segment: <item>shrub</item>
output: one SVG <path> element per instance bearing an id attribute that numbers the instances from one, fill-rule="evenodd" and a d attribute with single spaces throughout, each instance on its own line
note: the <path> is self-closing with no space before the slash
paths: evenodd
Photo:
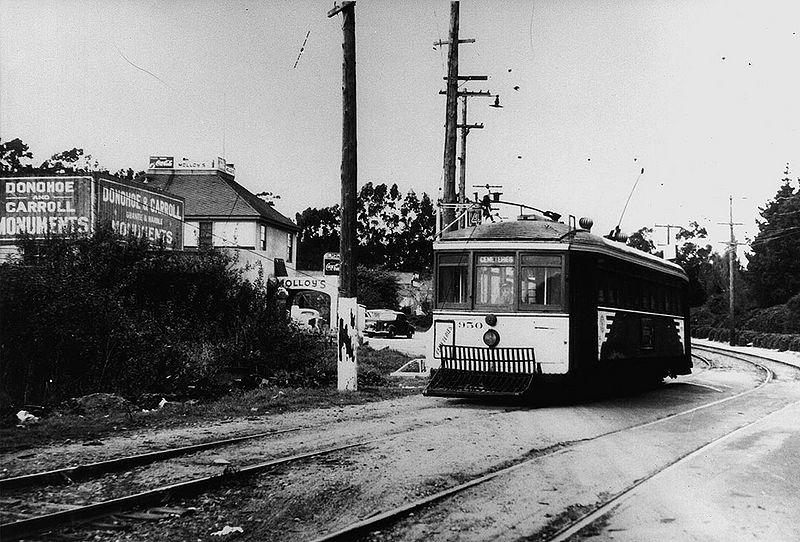
<path id="1" fill-rule="evenodd" d="M 743 327 L 751 330 L 769 333 L 788 333 L 800 331 L 800 323 L 798 323 L 798 315 L 792 312 L 787 305 L 778 305 L 776 306 L 754 310 L 743 324 Z"/>
<path id="2" fill-rule="evenodd" d="M 326 341 L 318 335 L 310 336 L 294 328 L 276 298 L 276 287 L 261 280 L 252 283 L 244 280 L 229 256 L 213 251 L 188 253 L 170 252 L 134 239 L 122 239 L 102 227 L 91 238 L 51 239 L 38 244 L 24 243 L 26 257 L 20 262 L 0 265 L 0 312 L 4 321 L 0 329 L 0 398 L 11 404 L 58 402 L 65 398 L 101 392 L 132 396 L 150 392 L 177 393 L 210 381 L 223 372 L 258 374 L 267 378 L 286 373 L 289 381 L 318 386 L 330 381 Z"/>
<path id="3" fill-rule="evenodd" d="M 359 303 L 363 304 L 369 309 L 377 308 L 398 309 L 398 294 L 400 290 L 400 286 L 397 278 L 390 272 L 359 266 L 357 270 L 358 292 Z"/>
<path id="4" fill-rule="evenodd" d="M 752 343 L 755 337 L 755 333 L 750 331 L 739 331 L 736 342 L 740 346 L 746 346 Z"/>

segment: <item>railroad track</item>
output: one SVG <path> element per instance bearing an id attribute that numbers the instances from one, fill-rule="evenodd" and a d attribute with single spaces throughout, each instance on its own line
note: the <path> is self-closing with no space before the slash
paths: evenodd
<path id="1" fill-rule="evenodd" d="M 677 458 L 666 466 L 655 471 L 594 507 L 579 518 L 562 528 L 546 542 L 565 542 L 571 537 L 612 511 L 628 499 L 632 498 L 641 487 L 654 478 L 688 461 L 720 443 L 741 433 L 793 404 L 790 404 L 764 417 L 757 419 L 719 437 Z M 757 391 L 772 380 L 776 373 L 765 364 L 774 364 L 800 370 L 800 366 L 793 363 L 750 353 L 733 352 L 726 349 L 703 345 L 693 345 L 693 349 L 722 355 L 753 364 L 765 373 L 765 380 L 757 387 L 727 399 L 728 400 Z M 706 358 L 700 358 L 709 362 Z"/>
<path id="2" fill-rule="evenodd" d="M 172 458 L 240 443 L 308 429 L 307 427 L 295 427 L 285 429 L 265 432 L 156 451 L 79 465 L 0 479 L 0 491 L 5 491 L 39 485 L 60 484 L 69 484 L 101 475 L 129 469 Z"/>
<path id="3" fill-rule="evenodd" d="M 314 540 L 314 542 L 340 542 L 364 539 L 368 539 L 371 533 L 387 528 L 413 513 L 419 512 L 436 504 L 454 497 L 471 489 L 501 477 L 511 475 L 517 471 L 531 466 L 544 458 L 563 452 L 563 445 L 534 457 L 506 467 L 437 493 L 374 516 Z M 550 542 L 564 542 L 577 533 L 610 512 L 630 497 L 645 484 L 660 474 L 688 461 L 724 440 L 732 437 L 764 419 L 760 418 L 698 447 L 633 483 L 621 491 L 588 508 L 578 517 L 562 524 L 550 534 L 541 539 Z M 756 355 L 741 355 L 729 352 L 723 349 L 700 347 L 703 351 L 726 355 L 754 365 L 762 372 L 763 378 L 757 386 L 734 395 L 658 419 L 596 436 L 592 440 L 602 438 L 614 434 L 655 425 L 679 417 L 690 415 L 702 410 L 735 400 L 758 391 L 773 380 L 775 374 L 764 362 L 782 365 L 800 369 L 797 365 Z M 694 357 L 711 368 L 715 365 L 711 359 L 695 354 Z"/>
<path id="4" fill-rule="evenodd" d="M 311 461 L 320 457 L 358 447 L 366 446 L 397 437 L 405 431 L 380 437 L 281 458 L 212 476 L 162 487 L 142 493 L 87 506 L 65 510 L 39 517 L 20 520 L 0 527 L 4 539 L 12 540 L 48 531 L 55 531 L 67 524 L 84 523 L 116 513 L 122 510 L 130 510 L 148 506 L 156 506 L 153 513 L 181 515 L 181 510 L 157 506 L 178 496 L 197 494 L 217 486 L 266 472 L 279 466 Z M 654 425 L 682 416 L 687 416 L 699 411 L 737 398 L 762 388 L 771 380 L 773 373 L 767 367 L 759 365 L 764 377 L 758 387 L 715 401 L 679 412 L 654 420 L 597 435 L 589 439 L 562 443 L 550 449 L 540 450 L 468 481 L 380 513 L 317 539 L 318 542 L 333 540 L 351 540 L 367 536 L 373 531 L 395 524 L 412 513 L 431 507 L 475 487 L 533 465 L 544 458 L 560 453 L 572 446 L 618 433 Z M 679 458 L 674 462 L 601 503 L 575 521 L 563 527 L 551 540 L 564 540 L 614 507 L 647 481 L 665 470 L 702 452 L 711 442 Z M 705 364 L 714 364 L 711 360 L 697 356 Z M 152 513 L 146 510 L 145 515 Z"/>
<path id="5" fill-rule="evenodd" d="M 35 515 L 15 510 L 27 510 L 30 506 L 24 495 L 7 497 L 8 491 L 32 488 L 43 485 L 63 485 L 97 478 L 111 473 L 129 470 L 182 456 L 300 431 L 319 430 L 326 426 L 301 426 L 225 439 L 69 467 L 7 478 L 0 480 L 0 489 L 5 497 L 0 500 L 3 515 L 16 517 L 16 520 L 0 525 L 2 540 L 14 540 L 56 530 L 61 527 L 89 522 L 107 516 L 141 507 L 156 507 L 141 514 L 133 514 L 129 519 L 154 519 L 182 514 L 180 509 L 159 506 L 177 497 L 195 495 L 221 485 L 255 476 L 280 466 L 326 456 L 337 452 L 381 442 L 415 430 L 429 429 L 433 426 L 419 421 L 419 425 L 390 431 L 380 437 L 324 447 L 302 453 L 297 453 L 242 467 L 226 466 L 221 473 L 170 484 L 118 498 L 108 499 L 98 503 L 79 505 L 34 500 L 33 504 L 38 508 L 56 510 L 51 512 Z M 484 415 L 489 418 L 518 408 L 504 408 Z M 438 424 L 454 423 L 446 418 Z M 382 421 L 381 416 L 367 421 Z M 102 526 L 112 526 L 107 521 Z"/>

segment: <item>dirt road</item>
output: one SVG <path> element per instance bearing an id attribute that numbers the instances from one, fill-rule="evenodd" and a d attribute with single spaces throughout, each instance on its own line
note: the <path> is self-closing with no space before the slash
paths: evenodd
<path id="1" fill-rule="evenodd" d="M 222 540 L 227 539 L 292 541 L 311 540 L 393 508 L 512 465 L 516 469 L 413 514 L 369 536 L 373 540 L 421 541 L 550 540 L 561 527 L 602 503 L 609 503 L 582 531 L 563 535 L 575 540 L 800 540 L 800 516 L 796 512 L 800 385 L 796 370 L 776 371 L 774 380 L 764 385 L 764 372 L 746 364 L 724 361 L 713 368 L 645 392 L 551 401 L 531 406 L 415 396 L 367 405 L 295 413 L 248 422 L 250 431 L 290 426 L 306 428 L 263 441 L 156 466 L 114 479 L 113 484 L 141 485 L 148 480 L 167 481 L 196 469 L 235 468 L 254 460 L 307 451 L 337 443 L 368 442 L 354 448 L 276 469 L 267 474 L 171 504 L 194 510 L 192 515 L 166 521 L 134 523 L 127 532 L 79 531 L 79 535 L 99 540 Z M 100 486 L 75 485 L 76 495 L 89 495 Z M 105 449 L 125 449 L 126 441 L 107 442 Z M 229 535 L 217 535 L 225 526 L 242 528 Z M 204 431 L 231 430 L 219 425 Z"/>

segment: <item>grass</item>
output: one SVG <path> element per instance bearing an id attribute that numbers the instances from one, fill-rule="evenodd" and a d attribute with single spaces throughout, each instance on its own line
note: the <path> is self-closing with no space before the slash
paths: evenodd
<path id="1" fill-rule="evenodd" d="M 420 389 L 406 389 L 398 382 L 388 378 L 389 373 L 411 358 L 392 349 L 375 350 L 366 346 L 359 348 L 358 357 L 360 382 L 358 391 L 343 393 L 331 387 L 319 388 L 298 388 L 266 387 L 245 391 L 236 391 L 206 403 L 191 401 L 167 404 L 164 408 L 145 412 L 138 408 L 126 412 L 86 415 L 55 411 L 43 417 L 39 423 L 21 427 L 10 424 L 0 427 L 0 453 L 13 453 L 39 445 L 72 442 L 92 443 L 109 436 L 135 429 L 157 429 L 196 425 L 214 421 L 259 417 L 318 408 L 329 408 L 338 406 L 369 403 L 418 393 Z"/>

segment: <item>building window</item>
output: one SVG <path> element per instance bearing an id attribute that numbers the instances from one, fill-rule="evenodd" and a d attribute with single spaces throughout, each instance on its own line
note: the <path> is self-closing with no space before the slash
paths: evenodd
<path id="1" fill-rule="evenodd" d="M 286 262 L 291 263 L 293 260 L 293 234 L 291 233 L 287 233 L 287 253 Z"/>
<path id="2" fill-rule="evenodd" d="M 265 225 L 261 225 L 259 226 L 260 232 L 260 250 L 265 251 L 266 251 L 267 246 L 266 227 Z"/>
<path id="3" fill-rule="evenodd" d="M 209 221 L 200 221 L 199 224 L 199 247 L 202 249 L 208 249 L 212 248 L 213 244 L 213 222 Z"/>

